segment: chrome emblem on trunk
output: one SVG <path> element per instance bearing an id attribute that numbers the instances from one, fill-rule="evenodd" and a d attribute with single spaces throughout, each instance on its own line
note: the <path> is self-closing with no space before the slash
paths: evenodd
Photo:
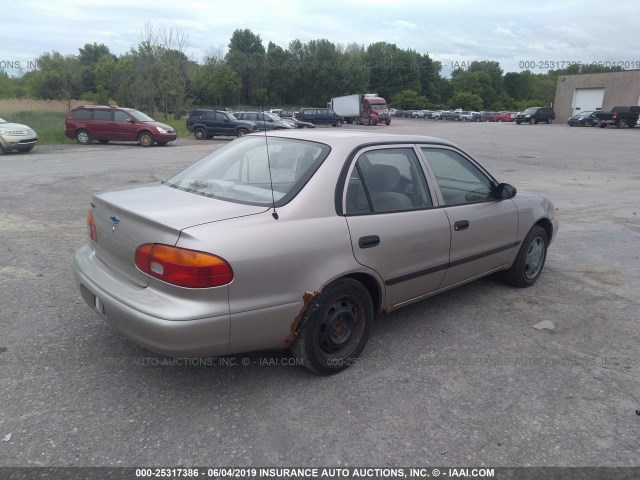
<path id="1" fill-rule="evenodd" d="M 112 223 L 112 232 L 116 231 L 115 230 L 115 226 L 120 222 L 120 218 L 116 215 L 114 215 L 110 217 L 110 219 Z"/>

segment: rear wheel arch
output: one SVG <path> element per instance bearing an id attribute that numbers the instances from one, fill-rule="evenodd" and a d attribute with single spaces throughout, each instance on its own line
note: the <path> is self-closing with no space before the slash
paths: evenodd
<path id="1" fill-rule="evenodd" d="M 375 312 L 380 312 L 382 308 L 382 293 L 380 285 L 376 279 L 372 276 L 366 273 L 352 273 L 341 278 L 350 278 L 355 280 L 362 284 L 368 291 L 372 301 L 373 307 Z"/>

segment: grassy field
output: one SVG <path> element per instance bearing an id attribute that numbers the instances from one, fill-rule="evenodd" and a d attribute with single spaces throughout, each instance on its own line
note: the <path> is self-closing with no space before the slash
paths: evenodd
<path id="1" fill-rule="evenodd" d="M 55 101 L 24 99 L 0 99 L 0 117 L 8 121 L 27 125 L 35 130 L 38 136 L 38 143 L 45 145 L 52 144 L 75 143 L 75 141 L 64 137 L 64 120 L 68 112 L 69 106 L 68 101 Z M 176 120 L 172 118 L 164 120 L 163 115 L 158 114 L 155 119 L 175 128 L 179 137 L 189 137 L 193 135 L 187 131 L 185 119 Z M 87 102 L 73 100 L 71 104 L 71 109 Z"/>

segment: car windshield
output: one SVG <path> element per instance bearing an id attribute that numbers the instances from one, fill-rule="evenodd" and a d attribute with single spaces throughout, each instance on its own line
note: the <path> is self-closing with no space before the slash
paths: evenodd
<path id="1" fill-rule="evenodd" d="M 264 113 L 265 117 L 270 119 L 275 122 L 279 122 L 281 118 L 273 114 L 269 113 Z"/>
<path id="2" fill-rule="evenodd" d="M 387 109 L 387 104 L 370 104 L 371 108 L 375 110 L 382 110 Z"/>
<path id="3" fill-rule="evenodd" d="M 291 200 L 301 189 L 328 155 L 330 148 L 326 145 L 314 142 L 280 138 L 251 136 L 235 140 L 213 152 L 164 183 L 169 186 L 196 194 L 242 203 L 265 206 L 281 206 Z"/>
<path id="4" fill-rule="evenodd" d="M 127 112 L 137 120 L 143 122 L 155 122 L 152 118 L 145 114 L 139 111 L 135 110 L 127 110 Z"/>
<path id="5" fill-rule="evenodd" d="M 527 108 L 523 113 L 524 114 L 530 114 L 534 113 L 539 109 L 536 107 L 529 107 L 531 108 Z"/>
<path id="6" fill-rule="evenodd" d="M 593 111 L 583 111 L 578 113 L 575 115 L 586 116 L 590 115 L 594 113 Z"/>

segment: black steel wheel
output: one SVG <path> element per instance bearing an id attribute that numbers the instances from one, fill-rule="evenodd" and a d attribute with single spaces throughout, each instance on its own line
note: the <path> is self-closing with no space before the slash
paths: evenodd
<path id="1" fill-rule="evenodd" d="M 303 315 L 298 332 L 291 349 L 295 357 L 301 360 L 304 366 L 317 373 L 326 374 L 337 373 L 355 363 L 364 349 L 368 339 L 374 315 L 371 297 L 366 288 L 358 281 L 345 277 L 329 285 L 316 297 L 311 300 Z"/>

